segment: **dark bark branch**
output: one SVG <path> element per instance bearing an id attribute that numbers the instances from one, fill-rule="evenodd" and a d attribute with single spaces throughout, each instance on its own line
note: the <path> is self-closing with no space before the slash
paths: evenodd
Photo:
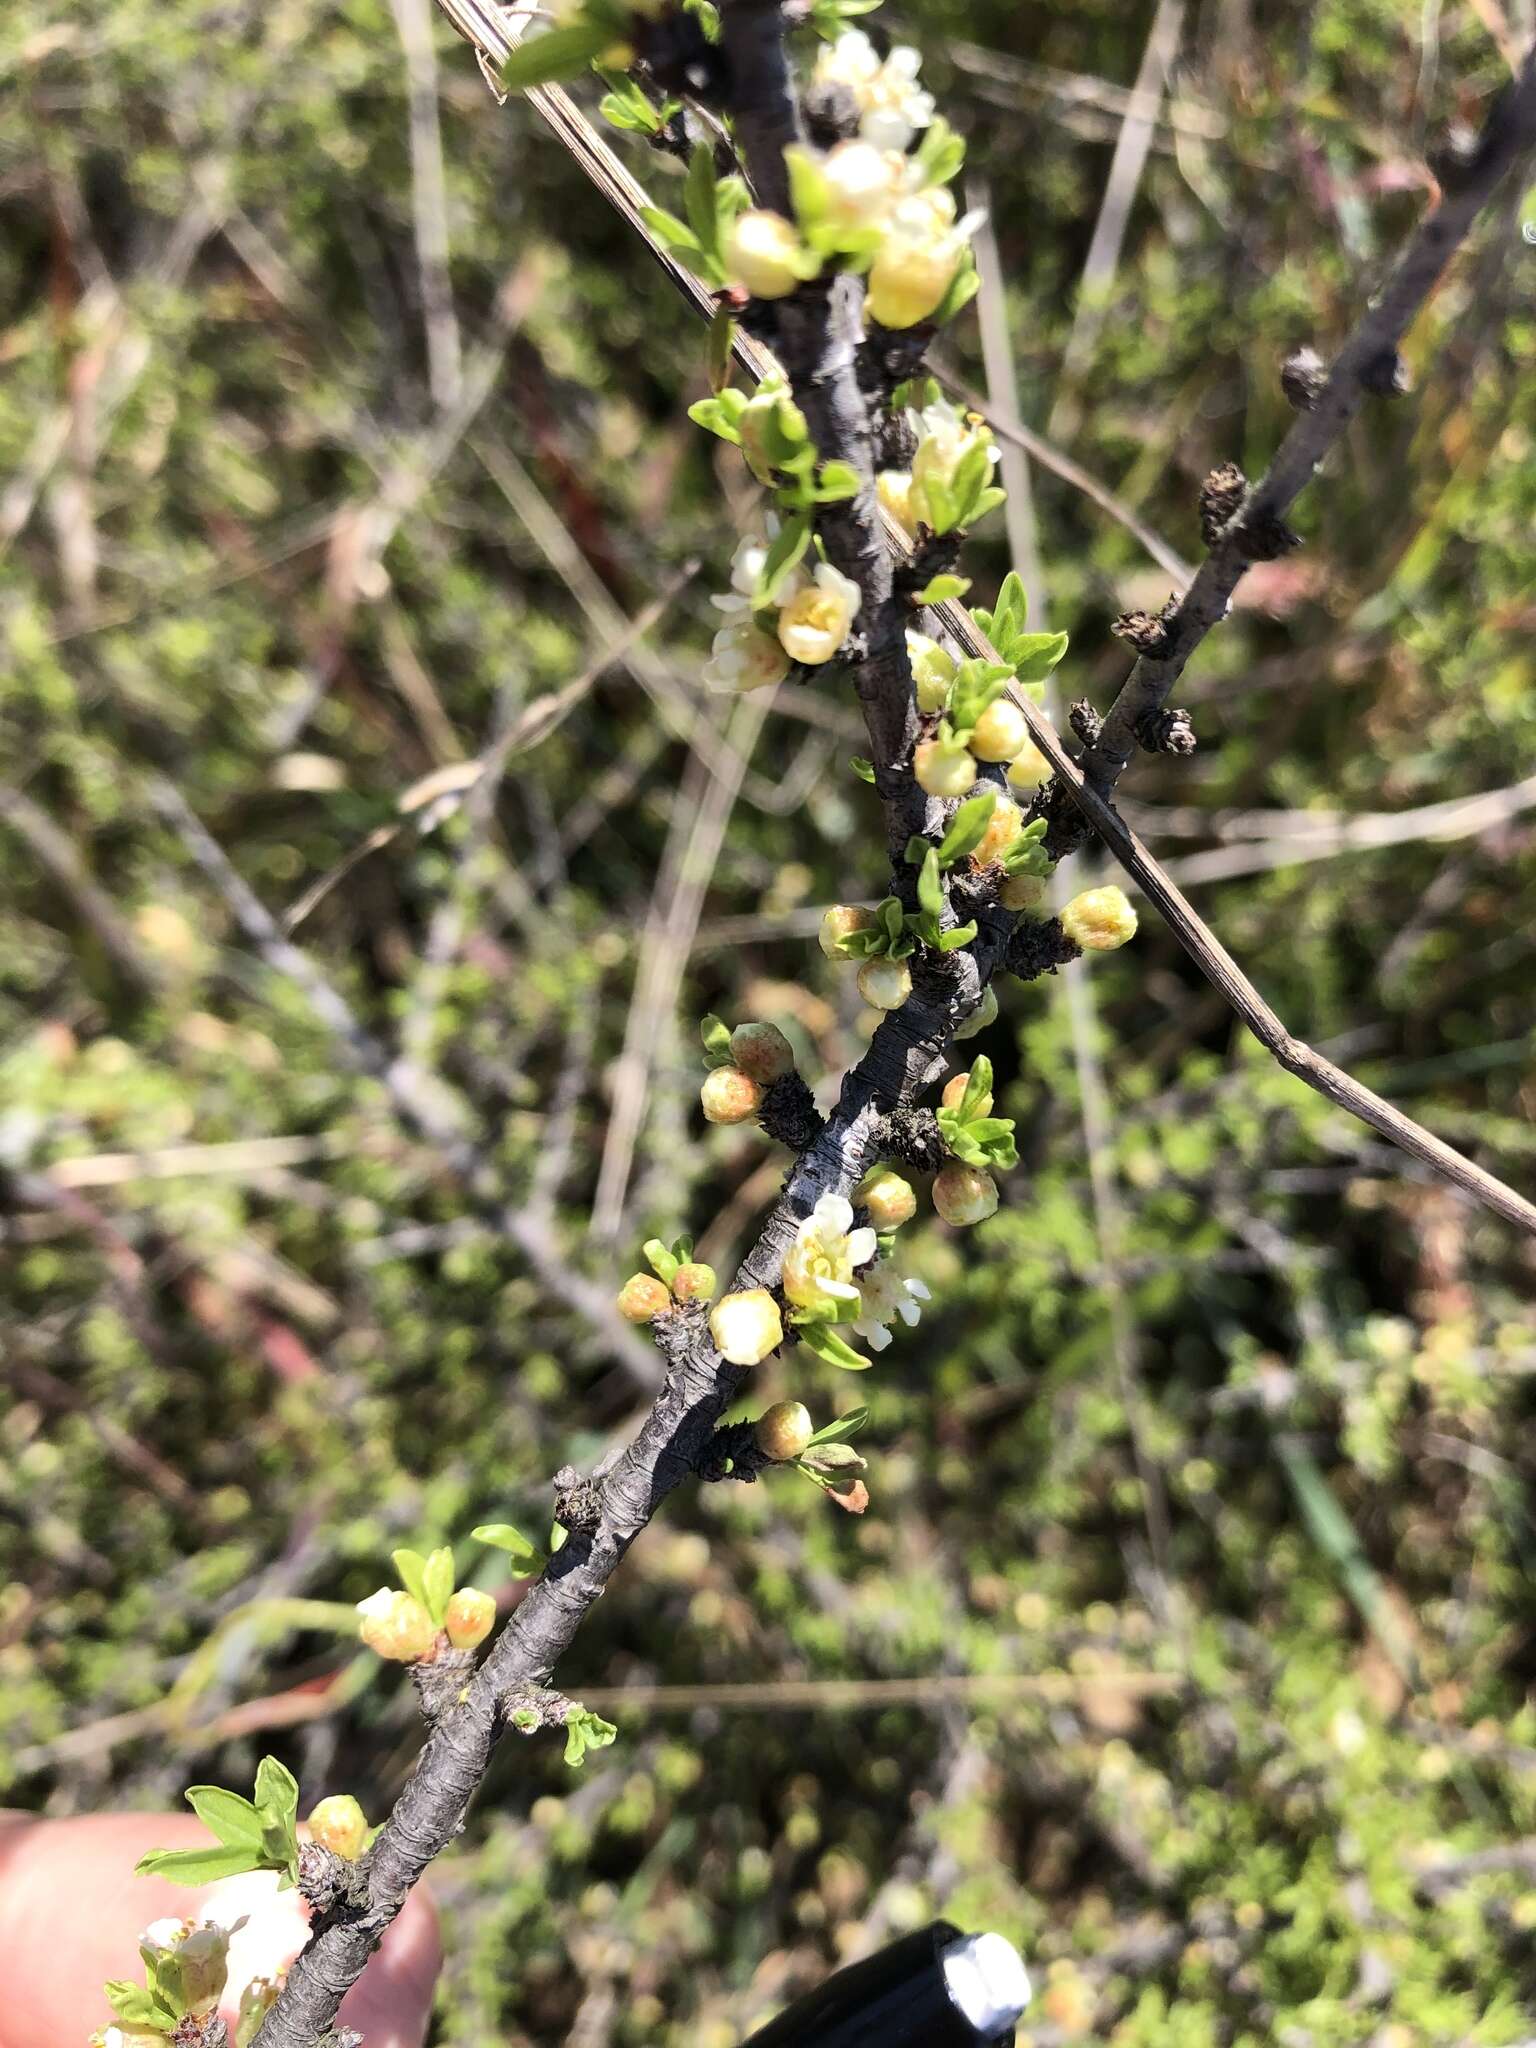
<path id="1" fill-rule="evenodd" d="M 1225 526 L 1176 608 L 1166 616 L 1159 651 L 1139 658 L 1108 714 L 1098 743 L 1083 756 L 1084 773 L 1097 792 L 1108 796 L 1136 750 L 1139 725 L 1165 704 L 1183 670 L 1207 634 L 1228 615 L 1232 594 L 1252 561 L 1266 558 L 1292 504 L 1369 395 L 1387 390 L 1401 340 L 1497 187 L 1536 146 L 1536 53 L 1533 47 L 1518 77 L 1497 100 L 1472 157 L 1413 236 L 1382 291 L 1343 346 L 1321 391 L 1295 421 L 1263 479 L 1248 493 L 1235 517 Z"/>

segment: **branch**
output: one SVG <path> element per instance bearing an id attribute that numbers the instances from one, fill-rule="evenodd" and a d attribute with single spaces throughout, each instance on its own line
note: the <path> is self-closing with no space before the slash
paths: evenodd
<path id="1" fill-rule="evenodd" d="M 1209 631 L 1227 615 L 1233 592 L 1250 565 L 1294 544 L 1283 517 L 1370 394 L 1392 395 L 1402 388 L 1398 345 L 1488 201 L 1517 164 L 1536 147 L 1536 50 L 1534 45 L 1519 75 L 1495 103 L 1478 142 L 1466 161 L 1440 167 L 1445 186 L 1440 203 L 1414 234 L 1382 292 L 1348 338 L 1319 392 L 1295 386 L 1305 409 L 1294 423 L 1264 478 L 1240 500 L 1178 606 L 1163 619 L 1160 646 L 1139 658 L 1108 714 L 1097 742 L 1084 757 L 1084 771 L 1097 792 L 1108 796 L 1136 750 L 1138 733 L 1165 704 L 1178 678 Z"/>

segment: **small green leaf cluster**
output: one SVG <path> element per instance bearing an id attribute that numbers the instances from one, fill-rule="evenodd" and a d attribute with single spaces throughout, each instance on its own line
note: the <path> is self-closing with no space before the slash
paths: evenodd
<path id="1" fill-rule="evenodd" d="M 180 2040 L 206 2038 L 196 2022 L 213 2018 L 225 1986 L 230 1930 L 211 1922 L 195 1928 L 185 1922 L 170 1921 L 153 1925 L 140 1937 L 139 1950 L 144 1965 L 144 1985 L 128 1980 L 109 1980 L 103 1987 L 105 1998 L 122 2025 L 136 2034 L 175 2036 Z M 91 2037 L 92 2044 L 104 2044 L 122 2031 L 102 2029 Z M 163 1930 L 171 1938 L 159 1939 Z"/>
<path id="2" fill-rule="evenodd" d="M 1014 1120 L 991 1115 L 993 1075 L 991 1061 L 978 1055 L 955 1105 L 941 1107 L 937 1114 L 940 1130 L 951 1156 L 968 1166 L 1006 1169 L 1015 1166 L 1018 1158 Z"/>
<path id="3" fill-rule="evenodd" d="M 681 108 L 680 101 L 668 98 L 657 108 L 633 80 L 624 74 L 599 67 L 599 75 L 609 89 L 599 103 L 599 112 L 614 126 L 626 132 L 641 134 L 653 138 L 661 134 Z"/>
<path id="4" fill-rule="evenodd" d="M 1038 699 L 1041 687 L 1068 650 L 1068 634 L 1027 632 L 1028 597 L 1016 572 L 1010 572 L 1002 585 L 995 609 L 972 607 L 972 614 L 1008 667 L 1015 684 Z"/>
<path id="5" fill-rule="evenodd" d="M 580 1705 L 573 1705 L 565 1718 L 566 1739 L 564 1762 L 574 1768 L 580 1768 L 589 1752 L 602 1749 L 613 1743 L 618 1733 L 616 1726 Z"/>
<path id="6" fill-rule="evenodd" d="M 945 930 L 941 925 L 946 905 L 940 871 L 951 862 L 946 861 L 945 852 L 954 833 L 954 826 L 939 849 L 917 839 L 909 842 L 908 857 L 912 859 L 914 847 L 922 847 L 917 885 L 918 910 L 911 922 L 918 936 L 925 944 L 942 953 L 954 951 L 970 943 L 978 935 L 974 919 Z M 961 806 L 955 817 L 973 808 L 978 799 Z"/>
<path id="7" fill-rule="evenodd" d="M 808 25 L 825 40 L 834 42 L 850 21 L 873 11 L 882 4 L 882 0 L 812 0 Z"/>
<path id="8" fill-rule="evenodd" d="M 577 19 L 530 38 L 513 51 L 502 66 L 500 83 L 506 92 L 528 90 L 579 76 L 605 58 L 609 66 L 627 64 L 636 11 L 615 0 L 585 0 Z"/>
<path id="9" fill-rule="evenodd" d="M 647 227 L 668 250 L 686 261 L 699 277 L 719 290 L 731 283 L 725 253 L 726 239 L 735 220 L 752 205 L 746 182 L 737 174 L 718 177 L 712 146 L 700 142 L 692 152 L 684 182 L 684 219 L 661 207 L 644 206 L 640 213 Z"/>
<path id="10" fill-rule="evenodd" d="M 396 1549 L 391 1553 L 401 1587 L 419 1603 L 426 1612 L 434 1628 L 442 1630 L 446 1621 L 448 1604 L 454 1592 L 454 1559 L 450 1546 L 439 1546 L 425 1557 L 409 1548 Z"/>
<path id="11" fill-rule="evenodd" d="M 866 960 L 878 958 L 901 960 L 908 958 L 916 951 L 917 936 L 898 898 L 892 895 L 882 900 L 874 914 L 874 922 L 866 928 L 849 931 L 841 935 L 836 942 L 839 954 L 849 959 Z"/>
<path id="12" fill-rule="evenodd" d="M 136 1874 L 161 1876 L 181 1884 L 202 1885 L 249 1870 L 273 1870 L 279 1873 L 279 1889 L 291 1888 L 298 1882 L 297 1781 L 277 1759 L 267 1756 L 257 1767 L 252 1800 L 218 1786 L 194 1786 L 184 1795 L 194 1811 L 215 1836 L 218 1848 L 150 1851 L 135 1866 Z"/>
<path id="13" fill-rule="evenodd" d="M 548 1564 L 551 1552 L 560 1546 L 553 1540 L 547 1550 L 510 1523 L 498 1522 L 476 1526 L 471 1532 L 473 1539 L 507 1554 L 511 1576 L 522 1578 L 534 1576 Z M 556 1523 L 555 1528 L 563 1541 L 563 1532 Z"/>

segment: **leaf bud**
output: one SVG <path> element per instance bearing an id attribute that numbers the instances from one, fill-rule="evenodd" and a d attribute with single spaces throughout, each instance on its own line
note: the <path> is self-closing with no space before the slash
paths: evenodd
<path id="1" fill-rule="evenodd" d="M 970 1227 L 990 1217 L 997 1210 L 999 1197 L 995 1183 L 987 1171 L 960 1164 L 950 1164 L 935 1179 L 932 1191 L 935 1209 L 943 1221 L 955 1227 Z"/>
<path id="2" fill-rule="evenodd" d="M 715 1346 L 729 1363 L 739 1366 L 755 1366 L 783 1343 L 782 1319 L 778 1303 L 766 1289 L 759 1288 L 725 1295 L 716 1305 L 710 1316 L 710 1333 Z"/>
<path id="3" fill-rule="evenodd" d="M 888 1012 L 900 1009 L 909 998 L 912 988 L 911 972 L 905 960 L 895 961 L 882 957 L 876 957 L 865 962 L 858 972 L 857 985 L 861 996 L 873 1008 Z"/>
<path id="4" fill-rule="evenodd" d="M 718 1067 L 708 1074 L 701 1088 L 701 1101 L 705 1118 L 712 1124 L 731 1125 L 743 1122 L 755 1115 L 761 1103 L 762 1091 L 757 1082 L 735 1065 Z"/>
<path id="5" fill-rule="evenodd" d="M 360 1803 L 351 1795 L 332 1795 L 320 1801 L 309 1815 L 307 1824 L 311 1840 L 349 1862 L 355 1861 L 361 1856 L 369 1831 L 369 1824 Z"/>
<path id="6" fill-rule="evenodd" d="M 795 1069 L 795 1056 L 789 1040 L 775 1025 L 765 1022 L 748 1022 L 737 1026 L 730 1038 L 730 1053 L 735 1064 L 754 1081 L 765 1087 Z"/>
<path id="7" fill-rule="evenodd" d="M 880 1166 L 867 1176 L 854 1199 L 868 1211 L 870 1224 L 878 1232 L 890 1231 L 909 1221 L 916 1212 L 916 1195 L 909 1182 L 889 1167 Z"/>
<path id="8" fill-rule="evenodd" d="M 804 1404 L 794 1401 L 784 1401 L 775 1404 L 766 1410 L 755 1425 L 754 1436 L 758 1449 L 772 1462 L 788 1462 L 797 1459 L 809 1446 L 814 1430 L 812 1419 Z"/>
<path id="9" fill-rule="evenodd" d="M 409 1593 L 387 1588 L 382 1588 L 356 1606 L 360 1619 L 359 1632 L 361 1640 L 379 1656 L 387 1660 L 412 1663 L 426 1659 L 436 1646 L 437 1632 L 425 1607 Z"/>
<path id="10" fill-rule="evenodd" d="M 496 1602 L 490 1594 L 475 1588 L 463 1588 L 454 1593 L 447 1604 L 444 1624 L 451 1648 L 458 1650 L 472 1650 L 485 1640 L 495 1624 Z"/>
<path id="11" fill-rule="evenodd" d="M 636 1273 L 627 1281 L 617 1297 L 618 1312 L 625 1320 L 637 1324 L 649 1322 L 672 1306 L 672 1295 L 660 1280 L 649 1274 Z"/>
<path id="12" fill-rule="evenodd" d="M 1110 951 L 1125 945 L 1135 934 L 1138 926 L 1137 913 L 1119 886 L 1109 885 L 1082 892 L 1072 899 L 1060 913 L 1061 928 L 1068 938 L 1085 951 Z"/>

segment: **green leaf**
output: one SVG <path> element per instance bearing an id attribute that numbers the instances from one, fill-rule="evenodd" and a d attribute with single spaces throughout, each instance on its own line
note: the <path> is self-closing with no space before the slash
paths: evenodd
<path id="1" fill-rule="evenodd" d="M 940 868 L 948 869 L 971 853 L 985 835 L 995 808 L 998 794 L 995 787 L 990 786 L 959 805 L 938 848 L 937 858 Z"/>
<path id="2" fill-rule="evenodd" d="M 809 513 L 800 512 L 785 520 L 768 551 L 754 598 L 754 604 L 771 604 L 788 575 L 804 556 L 811 539 L 812 521 Z"/>
<path id="3" fill-rule="evenodd" d="M 980 287 L 979 275 L 972 259 L 962 264 L 939 306 L 930 317 L 935 324 L 943 324 L 949 320 L 974 298 Z"/>
<path id="4" fill-rule="evenodd" d="M 261 1867 L 258 1848 L 217 1847 L 205 1849 L 151 1850 L 135 1864 L 135 1874 L 162 1876 L 174 1882 L 190 1885 L 203 1885 L 224 1877 Z"/>
<path id="5" fill-rule="evenodd" d="M 928 844 L 925 850 L 917 883 L 917 898 L 921 909 L 936 918 L 942 915 L 944 899 L 940 870 L 940 856 L 938 850 Z"/>
<path id="6" fill-rule="evenodd" d="M 643 1254 L 658 1278 L 670 1288 L 682 1261 L 660 1240 L 654 1238 L 646 1241 L 642 1248 Z"/>
<path id="7" fill-rule="evenodd" d="M 599 111 L 611 124 L 625 131 L 652 135 L 661 133 L 676 106 L 675 102 L 667 101 L 660 110 L 655 108 L 637 84 L 626 75 L 598 66 L 598 75 L 610 89 L 599 104 Z"/>
<path id="8" fill-rule="evenodd" d="M 993 1069 L 990 1059 L 984 1055 L 978 1055 L 972 1064 L 958 1109 L 962 1121 L 969 1123 L 981 1113 L 981 1103 L 993 1090 Z"/>
<path id="9" fill-rule="evenodd" d="M 1044 680 L 1061 661 L 1068 647 L 1068 634 L 1062 633 L 1019 634 L 1013 641 L 1008 651 L 1019 682 L 1025 684 Z"/>
<path id="10" fill-rule="evenodd" d="M 914 603 L 918 606 L 937 604 L 961 597 L 970 588 L 970 579 L 946 573 L 934 576 L 922 590 L 915 594 Z"/>
<path id="11" fill-rule="evenodd" d="M 980 1149 L 989 1164 L 1002 1168 L 1010 1168 L 1017 1164 L 1016 1128 L 1013 1120 L 995 1117 L 973 1118 L 967 1126 L 968 1136 Z"/>
<path id="12" fill-rule="evenodd" d="M 830 1443 L 819 1446 L 809 1447 L 800 1460 L 802 1465 L 816 1471 L 862 1471 L 868 1469 L 867 1460 L 845 1443 Z"/>
<path id="13" fill-rule="evenodd" d="M 255 1803 L 263 1814 L 290 1823 L 296 1820 L 299 1795 L 298 1783 L 291 1772 L 277 1759 L 266 1755 L 258 1765 L 254 1785 Z"/>
<path id="14" fill-rule="evenodd" d="M 424 1576 L 426 1596 L 424 1603 L 433 1622 L 439 1629 L 443 1626 L 447 1605 L 454 1591 L 454 1562 L 451 1547 L 444 1546 L 433 1550 L 427 1561 Z"/>
<path id="15" fill-rule="evenodd" d="M 616 1726 L 587 1709 L 578 1706 L 572 1708 L 566 1719 L 567 1740 L 564 1757 L 567 1764 L 577 1768 L 581 1765 L 588 1750 L 602 1749 L 614 1741 L 618 1732 Z"/>
<path id="16" fill-rule="evenodd" d="M 225 1847 L 254 1850 L 260 1843 L 262 1821 L 258 1806 L 245 1797 L 217 1786 L 193 1786 L 184 1794 L 197 1816 Z"/>
<path id="17" fill-rule="evenodd" d="M 872 785 L 876 782 L 876 774 L 873 762 L 863 756 L 850 757 L 849 767 L 859 778 Z"/>
<path id="18" fill-rule="evenodd" d="M 845 1441 L 857 1434 L 867 1425 L 869 1418 L 869 1407 L 861 1406 L 815 1432 L 810 1441 L 811 1447 L 823 1444 Z"/>
<path id="19" fill-rule="evenodd" d="M 732 1036 L 729 1028 L 715 1013 L 708 1013 L 701 1021 L 700 1031 L 705 1053 L 705 1063 L 711 1069 L 731 1063 L 730 1041 Z M 670 1285 L 670 1274 L 662 1276 Z"/>
<path id="20" fill-rule="evenodd" d="M 971 920 L 962 925 L 940 932 L 936 942 L 939 951 L 945 953 L 956 951 L 971 943 L 977 935 L 978 927 L 975 921 Z"/>
<path id="21" fill-rule="evenodd" d="M 815 491 L 816 501 L 820 503 L 840 502 L 855 497 L 861 487 L 859 475 L 849 463 L 835 459 L 825 463 L 820 470 Z"/>
<path id="22" fill-rule="evenodd" d="M 877 909 L 877 914 L 888 940 L 893 943 L 901 936 L 904 928 L 904 913 L 900 900 L 893 895 L 882 900 Z"/>
<path id="23" fill-rule="evenodd" d="M 872 1362 L 855 1350 L 830 1325 L 823 1323 L 800 1325 L 796 1330 L 800 1341 L 827 1362 L 845 1370 L 868 1370 Z"/>
<path id="24" fill-rule="evenodd" d="M 641 218 L 657 239 L 674 252 L 689 257 L 702 266 L 706 260 L 705 252 L 690 228 L 674 215 L 664 209 L 646 205 L 640 209 Z"/>
<path id="25" fill-rule="evenodd" d="M 584 22 L 551 30 L 519 46 L 507 59 L 500 73 L 501 88 L 510 93 L 577 76 L 613 42 L 611 30 L 603 25 Z"/>
<path id="26" fill-rule="evenodd" d="M 471 1532 L 472 1539 L 507 1553 L 512 1561 L 511 1569 L 514 1576 L 522 1577 L 530 1576 L 539 1569 L 542 1558 L 540 1547 L 514 1526 L 505 1522 L 478 1526 Z"/>
<path id="27" fill-rule="evenodd" d="M 177 2024 L 177 2016 L 169 2014 L 155 2002 L 146 1988 L 129 1980 L 110 1980 L 102 1987 L 106 2000 L 118 2017 L 128 2025 L 165 2033 L 171 2032 Z"/>
<path id="28" fill-rule="evenodd" d="M 425 1589 L 425 1577 L 426 1561 L 420 1554 L 410 1549 L 399 1549 L 392 1552 L 392 1559 L 402 1588 L 421 1604 L 430 1610 Z"/>
<path id="29" fill-rule="evenodd" d="M 694 1249 L 694 1238 L 687 1233 L 675 1238 L 671 1247 L 672 1256 L 680 1264 L 692 1261 Z"/>
<path id="30" fill-rule="evenodd" d="M 733 445 L 742 445 L 738 422 L 747 402 L 744 394 L 737 391 L 725 391 L 716 396 L 697 401 L 688 408 L 688 417 L 696 424 Z"/>
<path id="31" fill-rule="evenodd" d="M 947 184 L 956 176 L 964 161 L 966 152 L 966 143 L 942 116 L 934 116 L 915 155 L 916 162 L 923 174 L 924 182 L 931 184 Z"/>

